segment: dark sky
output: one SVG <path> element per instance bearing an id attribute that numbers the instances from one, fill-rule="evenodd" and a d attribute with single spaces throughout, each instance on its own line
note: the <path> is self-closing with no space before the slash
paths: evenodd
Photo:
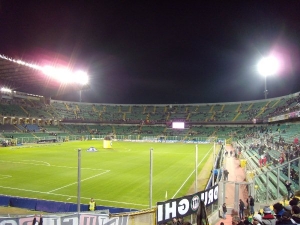
<path id="1" fill-rule="evenodd" d="M 264 79 L 256 70 L 256 64 L 261 57 L 273 52 L 282 58 L 284 66 L 279 73 L 266 79 L 270 98 L 289 94 L 300 91 L 300 1 L 260 1 L 200 1 L 88 1 L 48 0 L 38 1 L 0 0 L 0 52 L 14 58 L 22 58 L 26 61 L 38 61 L 50 60 L 56 56 L 63 56 L 66 61 L 76 67 L 86 69 L 90 76 L 90 90 L 83 92 L 82 99 L 87 102 L 113 103 L 117 104 L 208 103 L 255 100 L 264 98 Z M 66 100 L 78 100 L 78 93 L 69 93 L 62 97 Z"/>

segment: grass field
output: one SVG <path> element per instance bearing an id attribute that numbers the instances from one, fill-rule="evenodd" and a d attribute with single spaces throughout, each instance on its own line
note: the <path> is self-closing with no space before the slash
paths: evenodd
<path id="1" fill-rule="evenodd" d="M 0 194 L 25 197 L 77 203 L 78 148 L 82 148 L 81 159 L 81 203 L 87 203 L 92 196 L 99 205 L 143 209 L 148 208 L 149 204 L 150 148 L 153 148 L 153 206 L 158 201 L 164 201 L 167 190 L 168 199 L 186 195 L 194 180 L 195 156 L 195 145 L 180 143 L 148 143 L 114 142 L 112 149 L 102 149 L 102 141 L 80 141 L 48 145 L 33 145 L 25 147 L 0 147 Z M 207 144 L 199 144 L 198 149 L 198 172 L 202 169 L 208 157 L 212 152 L 214 146 Z M 92 146 L 97 148 L 99 152 L 89 152 L 85 151 Z"/>

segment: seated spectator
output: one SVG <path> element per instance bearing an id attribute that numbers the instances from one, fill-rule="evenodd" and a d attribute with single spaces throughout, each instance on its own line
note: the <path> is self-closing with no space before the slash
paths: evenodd
<path id="1" fill-rule="evenodd" d="M 272 213 L 270 207 L 266 206 L 263 209 L 262 223 L 266 225 L 275 225 L 277 220 Z"/>
<path id="2" fill-rule="evenodd" d="M 293 205 L 292 208 L 292 212 L 291 210 L 292 214 L 292 219 L 293 219 L 295 223 L 300 224 L 300 209 L 297 205 Z"/>
<path id="3" fill-rule="evenodd" d="M 273 206 L 274 213 L 276 214 L 276 218 L 279 219 L 280 219 L 285 211 L 283 205 L 280 203 L 275 203 Z"/>
<path id="4" fill-rule="evenodd" d="M 262 224 L 262 216 L 259 214 L 255 214 L 253 217 L 253 225 L 258 225 Z"/>
<path id="5" fill-rule="evenodd" d="M 290 212 L 287 211 L 283 213 L 281 217 L 276 223 L 276 225 L 293 225 L 296 223 L 293 223 L 292 219 L 291 221 L 291 216 L 292 216 Z"/>
<path id="6" fill-rule="evenodd" d="M 295 197 L 294 198 L 293 197 L 291 201 L 290 199 L 289 205 L 291 206 L 298 205 L 299 201 L 299 199 Z"/>
<path id="7" fill-rule="evenodd" d="M 248 217 L 245 217 L 244 224 L 245 225 L 252 225 L 252 223 L 250 222 Z"/>

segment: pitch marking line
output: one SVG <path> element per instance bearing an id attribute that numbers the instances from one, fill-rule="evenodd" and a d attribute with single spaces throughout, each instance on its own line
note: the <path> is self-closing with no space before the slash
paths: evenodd
<path id="1" fill-rule="evenodd" d="M 76 198 L 77 200 L 77 196 L 66 195 L 62 194 L 58 194 L 45 192 L 37 191 L 30 190 L 17 188 L 11 187 L 0 186 L 0 188 L 7 189 L 16 190 L 26 192 L 40 193 L 41 194 L 52 195 L 61 196 L 69 198 Z M 96 199 L 94 200 L 100 201 L 113 203 L 129 205 L 144 206 L 148 206 L 148 205 L 132 203 L 125 202 L 113 201 L 102 199 Z M 90 199 L 90 196 L 89 198 L 85 197 L 80 197 L 83 199 Z"/>
<path id="2" fill-rule="evenodd" d="M 173 196 L 172 199 L 175 198 L 175 197 L 178 193 L 183 187 L 189 179 L 195 172 L 195 168 L 183 183 L 177 191 Z M 199 163 L 198 162 L 197 168 L 198 168 L 206 157 L 207 157 L 208 153 L 209 153 L 211 152 L 213 148 L 211 148 L 205 155 Z"/>
<path id="3" fill-rule="evenodd" d="M 50 163 L 44 161 L 30 160 L 23 160 L 20 162 L 25 161 L 29 161 L 30 163 L 30 161 L 44 164 L 47 166 L 50 166 Z M 40 165 L 40 164 L 39 163 L 39 165 Z"/>
<path id="4" fill-rule="evenodd" d="M 9 163 L 26 164 L 28 164 L 38 166 L 47 166 L 56 167 L 65 168 L 74 169 L 78 169 L 78 167 L 72 167 L 56 165 L 51 165 L 50 163 L 42 161 L 28 160 L 18 161 L 14 161 L 0 160 L 0 162 Z M 104 171 L 109 171 L 104 169 L 87 168 L 80 168 L 83 170 L 87 170 Z M 39 162 L 41 163 L 37 163 L 25 162 L 27 161 L 32 161 Z"/>
<path id="5" fill-rule="evenodd" d="M 0 162 L 13 163 L 24 164 L 28 164 L 38 166 L 50 166 L 50 164 L 46 162 L 40 161 L 30 160 L 16 161 L 12 161 L 0 160 Z M 41 163 L 37 163 L 25 162 L 27 161 L 32 161 L 39 162 Z"/>
<path id="6" fill-rule="evenodd" d="M 0 173 L 0 179 L 12 178 L 11 177 L 13 176 L 9 175 L 1 175 Z"/>
<path id="7" fill-rule="evenodd" d="M 49 193 L 51 193 L 58 190 L 62 189 L 66 187 L 72 186 L 73 185 L 78 183 L 76 182 L 71 183 L 69 184 L 56 189 L 54 189 L 48 192 Z M 82 180 L 81 181 L 81 182 L 84 181 L 88 180 L 101 175 L 107 173 L 111 171 L 108 170 L 104 172 L 103 172 L 87 178 Z"/>

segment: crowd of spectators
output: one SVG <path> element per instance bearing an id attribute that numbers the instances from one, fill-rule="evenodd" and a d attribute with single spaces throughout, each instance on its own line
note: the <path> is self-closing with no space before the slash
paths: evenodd
<path id="1" fill-rule="evenodd" d="M 285 101 L 285 104 L 281 106 L 275 107 L 273 111 L 269 112 L 267 115 L 267 117 L 270 117 L 283 114 L 290 112 L 291 112 L 295 111 L 300 110 L 300 94 L 294 97 L 286 98 L 288 99 L 283 98 L 282 101 Z"/>
<path id="2" fill-rule="evenodd" d="M 21 98 L 15 98 L 11 99 L 1 98 L 0 101 L 1 105 L 13 106 L 0 108 L 0 114 L 4 116 L 25 116 L 29 117 L 34 116 L 45 119 L 50 117 L 64 119 L 86 121 L 94 120 L 112 122 L 127 122 L 125 123 L 135 122 L 141 120 L 147 121 L 150 123 L 161 123 L 166 122 L 171 119 L 176 119 L 180 118 L 190 122 L 230 122 L 237 116 L 236 121 L 243 120 L 250 122 L 254 119 L 263 119 L 257 117 L 273 116 L 288 112 L 294 111 L 300 109 L 300 95 L 282 98 L 280 101 L 285 101 L 283 105 L 276 106 L 272 107 L 267 103 L 264 105 L 259 102 L 251 104 L 243 103 L 237 103 L 235 107 L 230 106 L 233 110 L 223 109 L 226 104 L 221 106 L 217 104 L 204 106 L 191 105 L 149 106 L 140 105 L 128 106 L 125 107 L 116 105 L 101 105 L 70 102 L 66 102 L 54 101 L 50 104 L 46 104 L 41 101 L 32 100 L 32 101 Z M 25 110 L 20 110 L 20 105 Z M 35 115 L 32 115 L 33 111 Z"/>
<path id="3" fill-rule="evenodd" d="M 262 208 L 264 209 L 257 212 L 255 212 L 253 216 L 251 215 L 246 215 L 245 217 L 233 216 L 232 219 L 232 225 L 252 225 L 250 224 L 257 225 L 292 225 L 299 224 L 300 222 L 300 215 L 299 200 L 298 198 L 294 198 L 289 201 L 289 205 L 283 205 L 283 204 L 279 202 L 276 203 L 272 205 L 273 211 L 272 211 L 270 206 L 266 206 Z"/>

